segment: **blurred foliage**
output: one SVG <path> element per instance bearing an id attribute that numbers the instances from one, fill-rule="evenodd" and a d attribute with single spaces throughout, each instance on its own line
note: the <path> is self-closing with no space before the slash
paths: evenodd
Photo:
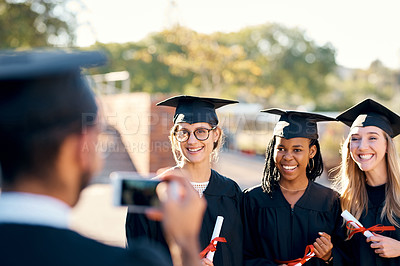
<path id="1" fill-rule="evenodd" d="M 238 32 L 226 34 L 222 33 L 217 33 L 210 35 L 201 34 L 182 27 L 177 27 L 156 33 L 138 43 L 112 44 L 104 44 L 98 43 L 90 48 L 101 48 L 107 50 L 113 60 L 109 67 L 110 71 L 128 70 L 131 74 L 132 91 L 144 91 L 152 93 L 168 93 L 172 94 L 185 93 L 238 98 L 243 101 L 252 102 L 257 102 L 267 105 L 279 102 L 287 103 L 287 107 L 297 106 L 300 102 L 313 108 L 317 99 L 329 90 L 325 78 L 336 70 L 335 51 L 332 45 L 318 46 L 299 29 L 292 29 L 276 24 L 266 24 L 260 26 L 246 28 Z"/>
<path id="2" fill-rule="evenodd" d="M 398 104 L 400 97 L 399 93 L 400 87 L 400 72 L 386 68 L 379 60 L 372 62 L 368 69 L 347 69 L 343 67 L 338 67 L 335 74 L 330 74 L 327 79 L 327 85 L 331 88 L 321 99 L 328 105 L 320 106 L 319 110 L 325 111 L 330 110 L 341 111 L 346 109 L 352 105 L 365 99 L 366 98 L 372 98 L 384 104 L 396 112 L 400 111 Z"/>
<path id="3" fill-rule="evenodd" d="M 105 44 L 98 43 L 89 48 L 102 48 L 110 54 L 111 64 L 100 71 L 116 71 L 127 70 L 131 75 L 131 91 L 142 91 L 153 93 L 206 95 L 233 98 L 245 102 L 260 103 L 266 107 L 276 106 L 289 109 L 302 109 L 310 111 L 341 111 L 367 97 L 371 97 L 391 107 L 399 100 L 399 87 L 400 77 L 399 73 L 387 68 L 379 61 L 373 61 L 368 69 L 348 69 L 335 63 L 335 48 L 330 44 L 318 45 L 301 30 L 297 28 L 288 28 L 278 24 L 266 24 L 258 26 L 245 28 L 237 32 L 227 33 L 202 34 L 182 27 L 177 27 L 152 34 L 140 42 L 119 44 L 115 43 Z"/>
<path id="4" fill-rule="evenodd" d="M 250 59 L 255 61 L 258 66 L 262 69 L 262 74 L 258 81 L 259 88 L 263 88 L 259 90 L 250 89 L 251 95 L 260 102 L 271 105 L 278 102 L 283 103 L 287 103 L 288 107 L 301 105 L 311 105 L 311 109 L 315 105 L 315 101 L 322 94 L 327 91 L 325 77 L 334 71 L 336 67 L 334 48 L 329 44 L 321 47 L 315 44 L 315 42 L 308 38 L 303 31 L 296 28 L 291 29 L 277 24 L 267 24 L 259 26 L 246 28 L 237 33 L 226 34 L 221 36 L 226 44 L 234 44 L 242 46 Z M 245 96 L 248 92 L 246 90 L 243 93 Z"/>
<path id="5" fill-rule="evenodd" d="M 123 43 L 98 43 L 84 49 L 101 49 L 110 55 L 110 64 L 90 72 L 102 73 L 128 70 L 130 74 L 130 91 L 170 94 L 191 94 L 233 98 L 244 102 L 259 103 L 266 107 L 279 107 L 289 109 L 301 109 L 311 111 L 341 111 L 367 97 L 374 98 L 398 112 L 400 108 L 396 103 L 400 101 L 399 85 L 400 81 L 400 73 L 387 68 L 378 60 L 371 63 L 369 69 L 349 69 L 337 65 L 335 59 L 335 48 L 330 44 L 319 45 L 302 30 L 297 28 L 289 28 L 279 24 L 264 24 L 258 26 L 248 27 L 236 32 L 228 33 L 201 34 L 189 29 L 177 26 L 163 31 L 154 33 L 139 42 Z M 70 47 L 74 45 L 77 22 L 71 3 L 83 7 L 79 0 L 0 0 L 0 48 L 25 48 L 47 46 L 59 46 Z"/>
<path id="6" fill-rule="evenodd" d="M 0 0 L 0 48 L 4 49 L 40 47 L 49 46 L 72 46 L 75 40 L 75 31 L 76 23 L 74 14 L 67 8 L 67 4 L 72 1 L 60 0 Z"/>
<path id="7" fill-rule="evenodd" d="M 173 52 L 181 51 L 182 47 L 167 41 L 166 36 L 161 33 L 137 43 L 129 43 L 121 44 L 115 43 L 107 44 L 97 43 L 92 48 L 105 50 L 108 53 L 111 60 L 106 70 L 103 68 L 98 70 L 99 73 L 104 72 L 127 70 L 131 76 L 131 91 L 142 91 L 152 93 L 184 93 L 185 87 L 190 86 L 193 77 L 193 73 L 188 72 L 184 73 L 173 71 L 172 68 L 163 61 L 163 57 Z"/>

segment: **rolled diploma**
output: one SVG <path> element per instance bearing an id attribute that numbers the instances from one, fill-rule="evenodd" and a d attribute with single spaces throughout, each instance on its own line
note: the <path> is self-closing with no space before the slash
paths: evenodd
<path id="1" fill-rule="evenodd" d="M 224 218 L 225 217 L 219 216 L 217 216 L 217 218 L 213 232 L 210 242 L 214 239 L 214 238 L 219 237 L 223 222 Z M 210 260 L 211 262 L 213 261 L 214 253 L 216 253 L 211 251 L 207 254 L 206 258 Z M 217 241 L 213 241 L 215 242 L 212 244 L 216 245 L 217 243 Z"/>
<path id="2" fill-rule="evenodd" d="M 363 227 L 363 225 L 351 214 L 346 210 L 344 210 L 341 215 L 346 221 L 351 221 L 350 224 L 357 228 Z M 373 236 L 373 235 L 370 231 L 366 230 L 363 234 L 368 238 L 369 237 Z"/>

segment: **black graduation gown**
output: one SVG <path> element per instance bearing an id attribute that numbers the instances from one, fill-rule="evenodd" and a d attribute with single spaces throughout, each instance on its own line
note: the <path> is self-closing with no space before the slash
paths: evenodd
<path id="1" fill-rule="evenodd" d="M 341 222 L 339 196 L 336 192 L 319 184 L 310 181 L 308 186 L 302 197 L 298 200 L 293 209 L 284 197 L 279 187 L 272 192 L 272 197 L 263 191 L 260 185 L 248 190 L 244 194 L 244 255 L 245 265 L 276 265 L 275 260 L 286 261 L 304 257 L 306 246 L 314 243 L 315 239 L 319 237 L 318 232 L 324 232 L 331 235 L 333 244 L 335 244 L 336 231 L 340 229 Z M 342 265 L 342 253 L 333 248 L 334 265 Z M 304 265 L 326 265 L 324 261 L 318 258 L 312 258 Z"/>
<path id="2" fill-rule="evenodd" d="M 217 216 L 223 216 L 224 220 L 221 230 L 220 236 L 226 238 L 227 243 L 218 243 L 213 262 L 215 266 L 230 266 L 243 265 L 243 230 L 241 214 L 242 196 L 242 192 L 238 185 L 232 180 L 227 178 L 212 169 L 209 183 L 203 195 L 207 201 L 207 208 L 204 215 L 200 236 L 200 241 L 201 249 L 204 249 L 210 242 Z M 161 224 L 147 219 L 145 215 L 128 212 L 126 222 L 126 234 L 129 247 L 133 239 L 140 237 L 147 237 L 156 242 L 162 243 L 167 249 L 167 245 L 163 234 Z"/>
<path id="3" fill-rule="evenodd" d="M 125 249 L 105 245 L 94 240 L 90 239 L 70 230 L 53 228 L 52 227 L 16 224 L 0 224 L 0 265 L 5 266 L 25 266 L 29 265 L 40 266 L 69 266 L 74 265 L 91 266 L 102 266 L 117 265 L 121 266 L 132 265 L 171 265 L 166 255 L 142 243 L 133 244 L 132 250 L 128 251 Z"/>
<path id="4" fill-rule="evenodd" d="M 392 258 L 383 258 L 378 255 L 374 253 L 374 249 L 370 247 L 370 243 L 366 243 L 366 237 L 361 233 L 356 233 L 351 239 L 347 241 L 348 251 L 350 251 L 350 255 L 354 261 L 352 265 L 373 266 L 396 266 L 400 265 L 400 257 Z M 366 228 L 379 224 L 387 226 L 393 225 L 388 221 L 386 217 L 382 220 L 380 217 L 385 201 L 380 204 L 376 206 L 369 200 L 368 206 L 368 212 L 364 211 L 359 220 L 362 225 Z M 395 226 L 396 230 L 392 231 L 379 232 L 378 234 L 392 238 L 400 241 L 400 228 Z M 400 218 L 396 218 L 397 221 L 400 222 Z"/>

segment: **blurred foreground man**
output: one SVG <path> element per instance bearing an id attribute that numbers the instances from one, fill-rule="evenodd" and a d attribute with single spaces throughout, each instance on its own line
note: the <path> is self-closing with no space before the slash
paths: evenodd
<path id="1" fill-rule="evenodd" d="M 31 51 L 29 52 L 0 52 L 0 140 L 2 144 L 0 151 L 0 162 L 2 173 L 2 191 L 0 198 L 0 265 L 4 266 L 17 265 L 155 265 L 166 265 L 168 261 L 157 249 L 139 243 L 129 251 L 120 248 L 108 246 L 82 236 L 68 229 L 68 219 L 70 208 L 77 203 L 80 193 L 88 184 L 91 178 L 101 167 L 101 157 L 96 150 L 97 139 L 101 129 L 97 121 L 97 106 L 93 95 L 81 73 L 81 67 L 91 67 L 105 63 L 106 59 L 102 53 L 93 52 Z M 176 264 L 191 265 L 199 265 L 199 249 L 197 241 L 205 204 L 184 180 L 177 177 L 169 177 L 182 184 L 183 196 L 178 199 L 167 196 L 163 197 L 163 223 L 173 252 L 177 254 Z"/>

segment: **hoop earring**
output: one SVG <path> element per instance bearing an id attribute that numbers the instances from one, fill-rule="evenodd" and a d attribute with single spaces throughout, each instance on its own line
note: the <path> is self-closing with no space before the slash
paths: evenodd
<path id="1" fill-rule="evenodd" d="M 308 168 L 309 166 L 309 172 L 311 172 L 314 168 L 315 164 L 314 163 L 314 158 L 311 158 L 309 161 Z"/>

